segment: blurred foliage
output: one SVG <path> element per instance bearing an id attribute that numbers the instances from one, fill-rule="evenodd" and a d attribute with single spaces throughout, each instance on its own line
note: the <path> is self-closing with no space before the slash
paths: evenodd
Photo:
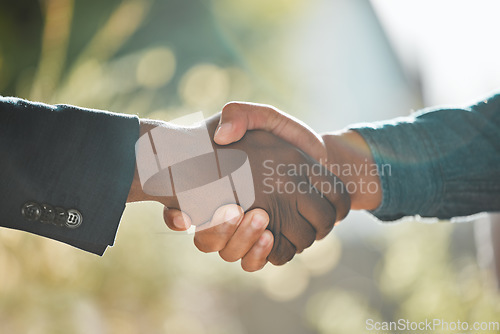
<path id="1" fill-rule="evenodd" d="M 388 227 L 385 238 L 365 241 L 380 253 L 374 255 L 368 250 L 349 258 L 359 244 L 348 245 L 333 235 L 316 244 L 282 268 L 269 267 L 256 274 L 243 273 L 238 264 L 223 263 L 216 254 L 201 254 L 195 249 L 190 235 L 170 232 L 162 225 L 161 206 L 153 203 L 129 205 L 115 243 L 101 259 L 59 243 L 17 231 L 0 230 L 0 333 L 180 333 L 184 334 L 293 333 L 361 333 L 367 318 L 390 321 L 403 317 L 416 321 L 434 317 L 465 321 L 487 321 L 500 319 L 498 294 L 486 284 L 470 252 L 459 256 L 450 251 L 452 225 L 404 225 Z M 51 103 L 65 103 L 168 120 L 189 112 L 202 110 L 209 114 L 218 111 L 225 102 L 233 99 L 258 101 L 292 108 L 298 95 L 290 86 L 282 49 L 282 34 L 307 8 L 306 2 L 295 0 L 264 1 L 186 0 L 24 0 L 0 2 L 0 93 Z M 382 259 L 377 267 L 367 275 L 361 273 L 364 258 Z M 357 280 L 374 284 L 369 295 L 348 285 Z"/>
<path id="2" fill-rule="evenodd" d="M 1 33 L 0 58 L 0 88 L 4 95 L 13 95 L 49 103 L 68 103 L 143 115 L 158 109 L 172 113 L 187 108 L 199 108 L 211 113 L 231 99 L 276 101 L 277 97 L 266 80 L 274 83 L 287 82 L 277 69 L 270 70 L 264 66 L 275 54 L 277 65 L 282 63 L 278 58 L 279 45 L 265 45 L 266 30 L 280 25 L 279 17 L 287 17 L 287 7 L 290 12 L 301 2 L 281 2 L 280 6 L 257 0 L 241 8 L 228 1 L 184 1 L 180 0 L 158 1 L 149 0 L 101 1 L 48 0 L 40 2 L 24 0 L 13 6 L 5 3 L 0 13 L 0 22 L 5 26 Z M 253 22 L 257 17 L 262 25 L 256 30 Z M 266 62 L 258 61 L 264 55 Z M 249 84 L 257 79 L 258 84 Z"/>
<path id="3" fill-rule="evenodd" d="M 364 296 L 357 292 L 347 292 L 338 288 L 332 288 L 312 296 L 307 304 L 307 318 L 319 333 L 355 333 L 366 332 L 366 320 L 371 319 L 375 321 L 396 322 L 400 319 L 416 322 L 437 319 L 449 322 L 468 322 L 471 326 L 475 322 L 497 322 L 500 318 L 500 300 L 496 287 L 496 282 L 478 268 L 473 253 L 465 252 L 459 256 L 450 250 L 454 247 L 461 247 L 458 241 L 452 242 L 454 225 L 449 223 L 429 224 L 406 222 L 407 223 L 386 227 L 387 233 L 383 239 L 373 240 L 383 252 L 383 256 L 375 270 L 372 278 L 379 282 L 377 291 L 382 299 L 379 308 L 375 307 L 376 303 L 370 303 L 370 296 Z M 438 333 L 455 334 L 457 330 L 443 330 L 437 327 L 435 331 L 415 331 L 421 333 Z M 479 332 L 493 334 L 499 331 L 491 330 Z"/>
<path id="4" fill-rule="evenodd" d="M 500 317 L 500 301 L 495 282 L 491 281 L 492 277 L 487 275 L 478 268 L 475 258 L 470 255 L 454 258 L 450 250 L 453 224 L 443 224 L 418 226 L 414 225 L 398 226 L 391 238 L 391 243 L 387 249 L 378 279 L 381 290 L 388 299 L 397 301 L 398 306 L 395 316 L 414 321 L 425 321 L 425 319 L 443 319 L 447 321 L 465 321 L 470 323 L 488 321 L 498 321 Z M 455 333 L 456 331 L 444 331 L 440 330 L 439 333 Z M 485 331 L 485 333 L 498 333 L 498 331 Z"/>

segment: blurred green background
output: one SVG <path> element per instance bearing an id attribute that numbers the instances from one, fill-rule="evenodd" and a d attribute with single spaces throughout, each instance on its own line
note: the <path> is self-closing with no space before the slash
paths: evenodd
<path id="1" fill-rule="evenodd" d="M 362 213 L 354 213 L 330 235 L 281 268 L 269 267 L 258 273 L 244 273 L 237 263 L 225 263 L 215 254 L 201 254 L 193 245 L 191 234 L 169 232 L 163 223 L 161 206 L 151 203 L 128 205 L 114 245 L 100 258 L 47 239 L 5 229 L 0 231 L 0 333 L 173 333 L 178 334 L 309 333 L 364 333 L 367 319 L 382 321 L 441 319 L 448 321 L 499 321 L 500 301 L 491 272 L 477 264 L 473 224 L 426 223 L 379 224 Z M 0 2 L 0 93 L 48 103 L 64 103 L 167 120 L 200 110 L 208 117 L 230 100 L 245 100 L 272 104 L 306 121 L 319 131 L 335 130 L 353 122 L 374 120 L 403 115 L 432 102 L 422 71 L 407 64 L 380 23 L 373 6 L 368 1 L 282 0 L 265 1 L 197 0 L 20 0 Z"/>

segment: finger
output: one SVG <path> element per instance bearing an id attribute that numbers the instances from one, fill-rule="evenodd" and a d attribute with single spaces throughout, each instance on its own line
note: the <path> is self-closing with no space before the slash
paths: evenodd
<path id="1" fill-rule="evenodd" d="M 317 232 L 315 228 L 311 225 L 309 221 L 299 214 L 294 214 L 286 215 L 284 219 L 286 221 L 282 221 L 280 225 L 281 229 L 280 231 L 282 235 L 286 237 L 286 239 L 294 245 L 296 252 L 302 252 L 304 249 L 309 247 L 315 241 Z M 279 217 L 278 219 L 283 219 L 283 217 Z"/>
<path id="2" fill-rule="evenodd" d="M 178 231 L 184 231 L 188 229 L 191 225 L 191 220 L 189 216 L 185 213 L 181 212 L 180 210 L 174 209 L 169 209 L 165 206 L 163 214 L 164 220 L 166 224 L 171 230 Z"/>
<path id="3" fill-rule="evenodd" d="M 197 230 L 194 239 L 195 246 L 202 252 L 214 252 L 222 250 L 230 239 L 236 230 L 244 215 L 242 208 L 234 204 L 219 207 L 214 214 L 208 226 L 197 226 Z"/>
<path id="4" fill-rule="evenodd" d="M 267 262 L 267 258 L 273 246 L 273 236 L 270 231 L 266 230 L 260 237 L 247 254 L 243 257 L 241 261 L 241 265 L 244 270 L 248 272 L 253 272 L 261 269 L 265 266 Z"/>
<path id="5" fill-rule="evenodd" d="M 350 198 L 349 194 L 346 189 L 345 186 L 339 178 L 333 175 L 311 175 L 309 179 L 311 184 L 318 190 L 323 197 L 327 199 L 330 204 L 335 208 L 336 215 L 333 222 L 338 222 L 345 218 L 350 210 L 351 205 Z"/>
<path id="6" fill-rule="evenodd" d="M 309 162 L 310 172 L 308 176 L 310 184 L 335 208 L 336 213 L 335 222 L 337 222 L 345 218 L 350 210 L 351 204 L 349 193 L 348 193 L 344 184 L 339 177 L 335 175 L 324 166 L 320 165 L 309 157 L 304 154 L 304 158 Z"/>
<path id="7" fill-rule="evenodd" d="M 264 130 L 272 133 L 302 150 L 318 161 L 322 162 L 326 162 L 327 154 L 322 137 L 316 134 L 311 128 L 301 121 L 271 106 L 266 105 L 242 102 L 230 102 L 224 106 L 222 110 L 220 123 L 215 133 L 214 139 L 217 144 L 226 145 L 239 140 L 243 137 L 247 130 Z"/>
<path id="8" fill-rule="evenodd" d="M 268 261 L 275 265 L 282 265 L 290 261 L 294 256 L 296 252 L 295 247 L 284 235 L 280 234 L 274 237 L 274 243 L 273 248 L 270 253 L 268 257 Z"/>
<path id="9" fill-rule="evenodd" d="M 223 249 L 219 251 L 219 255 L 226 261 L 231 262 L 237 261 L 247 254 L 252 247 L 259 239 L 264 232 L 269 222 L 269 217 L 266 211 L 259 209 L 255 209 L 246 213 L 234 234 Z"/>
<path id="10" fill-rule="evenodd" d="M 333 229 L 336 218 L 336 209 L 324 198 L 321 195 L 315 188 L 311 189 L 312 193 L 300 194 L 297 200 L 297 208 L 301 216 L 311 224 L 315 231 L 315 239 L 318 240 L 323 238 Z"/>

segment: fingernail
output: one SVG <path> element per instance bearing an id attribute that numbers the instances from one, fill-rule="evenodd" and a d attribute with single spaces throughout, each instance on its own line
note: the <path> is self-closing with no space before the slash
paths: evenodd
<path id="1" fill-rule="evenodd" d="M 239 206 L 233 205 L 229 205 L 226 209 L 224 213 L 224 222 L 226 222 L 230 224 L 237 224 L 240 220 L 243 212 Z"/>
<path id="2" fill-rule="evenodd" d="M 270 236 L 266 233 L 267 234 L 263 234 L 259 239 L 258 243 L 262 246 L 266 246 L 270 241 Z"/>
<path id="3" fill-rule="evenodd" d="M 223 123 L 218 126 L 214 136 L 214 139 L 221 139 L 229 134 L 232 128 L 232 124 L 229 122 L 225 123 Z"/>
<path id="4" fill-rule="evenodd" d="M 173 221 L 174 225 L 175 226 L 179 229 L 185 230 L 189 229 L 191 225 L 188 216 L 187 218 L 183 212 L 181 215 L 175 217 Z"/>
<path id="5" fill-rule="evenodd" d="M 173 223 L 176 228 L 181 229 L 185 229 L 186 227 L 186 223 L 183 218 L 183 217 L 179 215 L 179 216 L 174 217 Z"/>
<path id="6" fill-rule="evenodd" d="M 252 220 L 251 224 L 253 228 L 258 230 L 263 228 L 263 227 L 267 226 L 268 222 L 267 218 L 264 216 L 260 214 L 255 214 L 252 219 Z"/>
<path id="7" fill-rule="evenodd" d="M 190 228 L 191 226 L 191 221 L 189 217 L 188 217 L 183 213 L 182 213 L 185 226 L 185 228 L 186 230 Z"/>

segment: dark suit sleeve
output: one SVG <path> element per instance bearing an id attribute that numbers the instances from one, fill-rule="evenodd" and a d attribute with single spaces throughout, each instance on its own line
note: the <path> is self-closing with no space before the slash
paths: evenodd
<path id="1" fill-rule="evenodd" d="M 0 226 L 26 231 L 57 240 L 96 254 L 102 255 L 108 245 L 113 245 L 116 232 L 123 212 L 135 169 L 135 144 L 139 134 L 139 122 L 137 117 L 63 105 L 54 106 L 31 102 L 15 98 L 0 98 Z M 66 210 L 66 220 L 69 212 L 77 212 L 81 214 L 81 224 L 75 228 L 70 225 L 51 222 L 51 214 L 54 218 L 54 211 Z M 28 217 L 25 210 L 27 203 L 35 203 L 42 217 Z"/>

